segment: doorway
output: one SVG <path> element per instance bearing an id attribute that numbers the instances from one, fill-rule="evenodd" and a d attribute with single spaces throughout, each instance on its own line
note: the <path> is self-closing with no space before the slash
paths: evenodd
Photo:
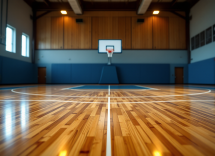
<path id="1" fill-rule="evenodd" d="M 175 67 L 175 84 L 183 84 L 184 82 L 184 68 L 182 67 Z"/>
<path id="2" fill-rule="evenodd" d="M 46 67 L 38 67 L 38 84 L 46 84 Z"/>

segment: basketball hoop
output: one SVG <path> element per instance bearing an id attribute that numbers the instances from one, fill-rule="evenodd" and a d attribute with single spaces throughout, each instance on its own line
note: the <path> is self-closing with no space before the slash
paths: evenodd
<path id="1" fill-rule="evenodd" d="M 114 49 L 106 49 L 108 57 L 112 57 Z"/>
<path id="2" fill-rule="evenodd" d="M 108 65 L 111 65 L 111 60 L 114 50 L 115 49 L 106 49 L 108 57 Z"/>

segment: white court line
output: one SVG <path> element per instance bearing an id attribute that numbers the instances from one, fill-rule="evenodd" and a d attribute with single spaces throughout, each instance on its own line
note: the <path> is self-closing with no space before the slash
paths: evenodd
<path id="1" fill-rule="evenodd" d="M 129 91 L 146 91 L 155 90 L 159 90 L 159 89 L 148 87 L 137 85 L 133 85 L 136 86 L 144 88 L 142 87 L 149 88 L 147 89 L 129 89 Z M 83 89 L 73 89 L 71 88 L 75 88 L 77 87 L 74 87 L 70 88 L 64 88 L 60 90 L 68 90 L 81 91 L 88 91 L 99 90 L 97 89 L 87 89 L 89 90 Z M 79 87 L 84 86 L 86 85 L 82 85 L 80 86 L 76 86 Z M 104 89 L 99 89 L 102 90 L 106 90 Z M 109 84 L 108 86 L 110 86 Z M 125 90 L 127 90 L 126 88 Z"/>
<path id="2" fill-rule="evenodd" d="M 134 86 L 141 87 L 150 88 L 148 89 L 142 89 L 145 90 L 160 90 L 158 89 L 149 87 L 137 85 Z"/>
<path id="3" fill-rule="evenodd" d="M 106 156 L 111 156 L 111 137 L 110 122 L 110 97 L 108 97 L 108 110 L 107 125 L 107 135 L 106 150 Z"/>
<path id="4" fill-rule="evenodd" d="M 110 84 L 108 87 L 108 94 L 110 97 Z"/>
<path id="5" fill-rule="evenodd" d="M 81 87 L 85 85 L 75 86 L 75 87 L 71 87 L 71 88 L 64 88 L 60 90 L 73 90 L 73 89 L 71 89 L 71 88 Z M 75 90 L 75 89 L 74 90 Z"/>
<path id="6" fill-rule="evenodd" d="M 199 95 L 209 93 L 211 92 L 211 90 L 207 90 L 209 91 L 201 93 L 189 94 L 175 95 L 171 95 L 155 96 L 139 96 L 123 97 L 110 97 L 113 98 L 137 98 L 152 97 L 167 97 L 182 96 L 188 96 L 192 95 L 191 96 L 195 95 Z M 87 96 L 67 96 L 57 95 L 53 95 L 37 94 L 26 93 L 14 91 L 15 90 L 17 89 L 12 89 L 11 92 L 19 94 L 31 95 L 40 96 L 48 96 L 63 97 L 78 97 L 85 98 L 83 97 L 88 98 L 106 98 L 108 97 L 103 97 Z"/>
<path id="7" fill-rule="evenodd" d="M 123 103 L 121 104 L 130 103 L 150 103 L 163 102 L 161 103 L 168 102 L 166 103 L 171 102 L 186 102 L 184 101 L 193 102 L 211 102 L 215 101 L 215 100 L 173 100 L 171 101 L 155 101 L 139 102 L 113 102 L 110 104 L 119 104 Z M 83 103 L 94 103 L 107 104 L 107 102 L 85 102 L 75 101 L 71 101 L 55 100 L 0 100 L 0 101 L 4 102 L 11 101 L 16 101 L 14 102 L 23 101 L 21 102 L 26 101 L 34 101 L 49 102 L 51 101 L 56 102 L 68 102 L 72 103 L 70 102 Z M 108 99 L 110 98 L 109 96 Z"/>

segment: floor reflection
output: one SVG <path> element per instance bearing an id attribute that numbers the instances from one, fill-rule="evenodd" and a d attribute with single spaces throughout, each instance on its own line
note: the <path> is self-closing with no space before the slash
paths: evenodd
<path id="1" fill-rule="evenodd" d="M 15 123 L 16 119 L 15 118 L 15 110 L 13 106 L 13 103 L 11 102 L 5 102 L 4 104 L 3 111 L 3 115 L 4 113 L 3 118 L 3 125 L 2 125 L 4 128 L 3 127 L 4 131 L 3 129 L 4 133 L 2 134 L 4 134 L 3 138 L 6 140 L 8 140 L 12 139 L 14 131 Z"/>

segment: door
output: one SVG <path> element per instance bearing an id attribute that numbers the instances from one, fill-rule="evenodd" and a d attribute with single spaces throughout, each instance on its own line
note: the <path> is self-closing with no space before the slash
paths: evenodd
<path id="1" fill-rule="evenodd" d="M 176 67 L 175 70 L 175 84 L 183 84 L 184 82 L 184 75 L 183 72 L 184 74 L 183 69 L 184 71 L 183 67 Z"/>
<path id="2" fill-rule="evenodd" d="M 46 84 L 46 68 L 44 67 L 38 67 L 38 84 Z"/>

